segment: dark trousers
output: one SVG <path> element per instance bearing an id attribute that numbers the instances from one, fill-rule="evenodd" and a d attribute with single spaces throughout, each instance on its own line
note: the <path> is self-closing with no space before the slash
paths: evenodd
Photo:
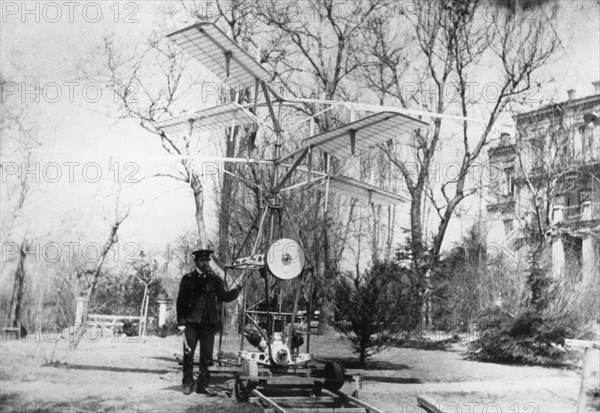
<path id="1" fill-rule="evenodd" d="M 194 382 L 193 371 L 193 362 L 197 343 L 200 342 L 200 372 L 197 385 L 198 388 L 208 385 L 210 378 L 209 365 L 212 360 L 214 341 L 216 330 L 211 324 L 202 323 L 188 323 L 184 333 L 186 342 L 189 347 L 187 352 L 184 344 L 183 369 L 183 386 L 193 386 Z"/>

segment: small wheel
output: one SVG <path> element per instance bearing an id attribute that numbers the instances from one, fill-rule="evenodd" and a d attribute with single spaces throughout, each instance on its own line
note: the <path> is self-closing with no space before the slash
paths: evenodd
<path id="1" fill-rule="evenodd" d="M 234 388 L 236 399 L 240 402 L 247 402 L 252 391 L 258 384 L 258 366 L 256 362 L 242 359 L 242 376 L 247 377 L 252 377 L 257 379 L 252 379 L 236 377 Z"/>
<path id="2" fill-rule="evenodd" d="M 245 380 L 240 378 L 241 377 L 236 377 L 234 388 L 236 399 L 240 402 L 247 402 L 251 393 L 251 385 L 249 380 Z"/>
<path id="3" fill-rule="evenodd" d="M 341 389 L 344 384 L 345 371 L 343 365 L 338 362 L 327 362 L 324 368 L 323 375 L 325 379 L 323 387 L 329 390 L 337 390 Z"/>

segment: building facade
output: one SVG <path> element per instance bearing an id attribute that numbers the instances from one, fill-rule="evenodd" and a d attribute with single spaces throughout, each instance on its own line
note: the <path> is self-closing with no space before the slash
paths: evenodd
<path id="1" fill-rule="evenodd" d="M 490 148 L 488 152 L 491 176 L 487 199 L 488 245 L 496 245 L 500 251 L 526 265 L 526 258 L 533 239 L 545 239 L 545 265 L 550 267 L 554 276 L 570 276 L 591 280 L 599 276 L 600 269 L 600 82 L 594 82 L 594 94 L 580 98 L 575 97 L 574 91 L 570 90 L 568 100 L 516 115 L 516 136 L 502 134 L 498 144 Z"/>

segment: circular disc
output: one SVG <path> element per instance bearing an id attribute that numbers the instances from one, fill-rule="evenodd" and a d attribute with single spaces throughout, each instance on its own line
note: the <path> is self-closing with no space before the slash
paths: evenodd
<path id="1" fill-rule="evenodd" d="M 291 239 L 279 239 L 271 244 L 267 252 L 266 261 L 267 266 L 271 273 L 276 277 L 283 280 L 288 280 L 294 278 L 300 274 L 304 268 L 305 258 L 304 252 L 299 243 Z"/>

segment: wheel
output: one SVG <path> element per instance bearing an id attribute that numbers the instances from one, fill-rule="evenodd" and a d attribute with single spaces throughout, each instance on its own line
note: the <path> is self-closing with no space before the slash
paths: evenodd
<path id="1" fill-rule="evenodd" d="M 329 390 L 340 390 L 344 383 L 345 373 L 344 368 L 342 364 L 338 362 L 327 362 L 324 368 L 323 374 L 324 380 L 323 387 Z"/>
<path id="2" fill-rule="evenodd" d="M 240 402 L 248 402 L 252 389 L 254 388 L 250 380 L 241 379 L 240 377 L 236 377 L 234 388 L 236 399 Z"/>
<path id="3" fill-rule="evenodd" d="M 242 377 L 246 378 L 236 377 L 234 388 L 236 399 L 241 402 L 247 402 L 252 391 L 258 384 L 258 366 L 256 361 L 250 361 L 242 358 Z"/>

